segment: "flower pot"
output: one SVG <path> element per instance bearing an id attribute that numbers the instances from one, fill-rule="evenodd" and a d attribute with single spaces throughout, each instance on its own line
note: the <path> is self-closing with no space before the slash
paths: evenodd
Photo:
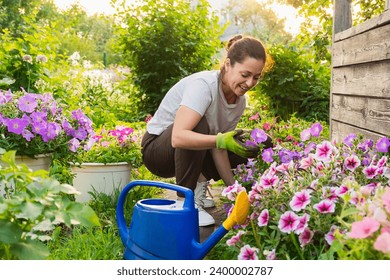
<path id="1" fill-rule="evenodd" d="M 49 171 L 52 158 L 52 154 L 39 154 L 41 155 L 37 155 L 33 158 L 26 156 L 16 156 L 15 158 L 16 164 L 25 164 L 31 169 L 34 171 L 40 170 L 44 170 Z"/>
<path id="2" fill-rule="evenodd" d="M 84 163 L 80 166 L 72 165 L 72 171 L 75 175 L 73 182 L 73 186 L 82 194 L 74 196 L 77 202 L 88 202 L 91 198 L 90 192 L 94 190 L 99 193 L 101 192 L 109 195 L 112 194 L 115 189 L 121 190 L 130 181 L 131 165 L 125 162 L 118 163 L 112 163 L 108 164 L 100 163 Z"/>

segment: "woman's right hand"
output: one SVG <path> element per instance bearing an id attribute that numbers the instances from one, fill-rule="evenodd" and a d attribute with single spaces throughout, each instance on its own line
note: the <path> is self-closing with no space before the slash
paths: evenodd
<path id="1" fill-rule="evenodd" d="M 233 130 L 235 131 L 231 131 L 224 133 L 218 133 L 216 139 L 216 147 L 219 149 L 224 149 L 232 152 L 242 157 L 247 158 L 252 158 L 257 157 L 257 155 L 259 151 L 259 149 L 254 147 L 243 147 L 245 146 L 239 144 L 235 139 L 236 135 L 240 135 L 244 132 L 241 130 Z"/>

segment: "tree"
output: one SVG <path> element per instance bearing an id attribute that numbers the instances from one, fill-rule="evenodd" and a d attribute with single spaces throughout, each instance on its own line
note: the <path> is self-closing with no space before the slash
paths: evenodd
<path id="1" fill-rule="evenodd" d="M 301 26 L 301 32 L 297 41 L 301 41 L 301 45 L 312 46 L 316 53 L 316 57 L 317 61 L 326 60 L 330 62 L 331 57 L 328 49 L 331 43 L 333 30 L 332 28 L 333 20 L 333 0 L 276 0 L 280 3 L 290 5 L 298 9 L 299 14 L 306 19 L 305 23 Z M 385 0 L 378 0 L 374 1 L 368 0 L 360 0 L 358 1 L 354 1 L 354 5 L 360 8 L 360 11 L 354 14 L 353 21 L 353 25 L 360 23 L 382 12 L 384 9 Z M 314 24 L 314 20 L 318 20 L 318 24 Z"/>
<path id="2" fill-rule="evenodd" d="M 141 115 L 153 114 L 164 96 L 171 86 L 181 78 L 195 72 L 208 69 L 215 64 L 213 57 L 221 47 L 221 43 L 218 38 L 222 33 L 223 28 L 218 23 L 218 18 L 209 12 L 209 4 L 204 0 L 200 0 L 195 7 L 191 7 L 189 0 L 167 0 L 163 1 L 145 0 L 138 1 L 136 5 L 123 9 L 120 13 L 122 20 L 117 30 L 119 39 L 120 49 L 124 57 L 124 63 L 131 68 L 132 80 L 139 90 L 134 99 L 134 109 Z"/>
<path id="3" fill-rule="evenodd" d="M 226 8 L 229 14 L 235 19 L 235 24 L 239 23 L 240 27 L 247 33 L 252 35 L 260 39 L 268 44 L 279 43 L 286 43 L 291 40 L 292 36 L 284 30 L 285 24 L 285 19 L 279 19 L 274 11 L 265 3 L 260 3 L 256 0 L 229 0 L 229 4 Z"/>

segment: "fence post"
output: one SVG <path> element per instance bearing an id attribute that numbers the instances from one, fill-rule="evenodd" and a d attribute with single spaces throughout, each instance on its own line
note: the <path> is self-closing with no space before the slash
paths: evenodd
<path id="1" fill-rule="evenodd" d="M 337 33 L 345 30 L 351 27 L 352 25 L 351 3 L 351 0 L 334 0 L 334 12 L 333 35 Z M 387 0 L 388 3 L 390 0 Z"/>

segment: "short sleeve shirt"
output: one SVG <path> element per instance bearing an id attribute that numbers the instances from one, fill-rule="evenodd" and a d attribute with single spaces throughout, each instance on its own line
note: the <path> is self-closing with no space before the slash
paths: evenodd
<path id="1" fill-rule="evenodd" d="M 147 130 L 150 134 L 159 135 L 169 126 L 173 123 L 178 109 L 182 105 L 183 105 L 195 111 L 206 118 L 210 129 L 210 134 L 215 135 L 220 132 L 227 132 L 235 129 L 246 107 L 246 100 L 244 96 L 238 97 L 235 104 L 228 104 L 222 92 L 219 80 L 219 70 L 213 70 L 211 71 L 204 71 L 193 74 L 182 79 L 171 88 L 165 96 L 152 119 L 147 123 Z"/>

